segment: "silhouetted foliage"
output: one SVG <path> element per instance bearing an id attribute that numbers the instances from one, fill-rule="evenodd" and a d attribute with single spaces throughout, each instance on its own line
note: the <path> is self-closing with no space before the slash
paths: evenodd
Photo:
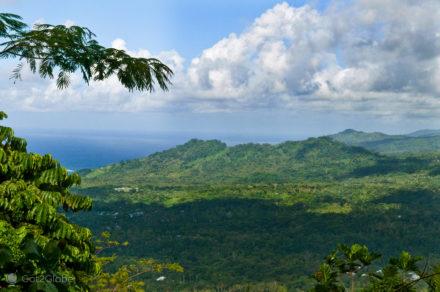
<path id="1" fill-rule="evenodd" d="M 112 48 L 107 48 L 101 45 L 96 41 L 94 33 L 86 27 L 42 24 L 36 24 L 31 30 L 21 21 L 21 17 L 13 14 L 0 13 L 0 39 L 4 39 L 0 46 L 0 58 L 16 58 L 28 64 L 31 71 L 38 74 L 43 78 L 55 78 L 58 88 L 66 88 L 70 83 L 70 74 L 79 71 L 84 81 L 88 84 L 91 80 L 98 81 L 106 79 L 113 75 L 117 76 L 119 82 L 129 90 L 153 91 L 156 84 L 163 90 L 167 90 L 173 73 L 171 69 L 156 58 L 136 58 L 131 56 L 123 50 Z M 20 61 L 10 78 L 15 80 L 20 79 L 24 63 Z"/>

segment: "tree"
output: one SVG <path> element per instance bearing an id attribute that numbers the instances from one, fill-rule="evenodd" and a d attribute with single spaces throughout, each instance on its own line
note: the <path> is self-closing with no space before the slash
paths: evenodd
<path id="1" fill-rule="evenodd" d="M 49 155 L 40 155 L 26 152 L 26 140 L 15 137 L 13 129 L 0 125 L 0 288 L 11 290 L 56 291 L 87 290 L 88 286 L 84 279 L 99 272 L 101 267 L 95 256 L 95 247 L 92 240 L 92 234 L 89 229 L 70 223 L 65 214 L 70 211 L 74 212 L 90 209 L 92 205 L 91 198 L 72 194 L 68 188 L 81 182 L 77 173 L 70 173 Z M 95 35 L 86 27 L 40 24 L 31 29 L 21 21 L 20 17 L 14 14 L 0 13 L 0 39 L 4 40 L 0 45 L 0 58 L 18 58 L 20 62 L 11 77 L 16 80 L 21 78 L 20 74 L 24 63 L 28 64 L 32 72 L 38 74 L 43 78 L 56 78 L 58 88 L 64 88 L 69 85 L 69 74 L 79 71 L 86 83 L 103 80 L 113 75 L 129 90 L 142 90 L 153 91 L 156 85 L 167 91 L 173 71 L 157 59 L 151 58 L 133 58 L 122 50 L 102 47 L 95 39 Z M 0 121 L 8 116 L 4 112 L 0 112 Z"/>

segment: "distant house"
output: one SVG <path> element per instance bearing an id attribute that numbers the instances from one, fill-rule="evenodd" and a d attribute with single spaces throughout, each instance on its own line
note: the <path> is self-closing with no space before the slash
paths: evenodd
<path id="1" fill-rule="evenodd" d="M 118 187 L 113 189 L 117 192 L 126 192 L 124 193 L 133 192 L 131 191 L 135 192 L 139 191 L 139 188 L 137 187 Z"/>

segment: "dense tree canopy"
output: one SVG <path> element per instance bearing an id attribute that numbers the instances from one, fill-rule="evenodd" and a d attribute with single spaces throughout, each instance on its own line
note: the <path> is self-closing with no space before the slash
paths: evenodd
<path id="1" fill-rule="evenodd" d="M 162 285 L 162 290 L 195 291 L 284 291 L 307 291 L 316 285 L 312 277 L 322 258 L 339 243 L 367 245 L 371 250 L 379 252 L 383 255 L 352 277 L 358 290 L 369 285 L 391 285 L 394 280 L 401 284 L 418 276 L 432 274 L 439 259 L 438 231 L 440 227 L 438 211 L 440 207 L 439 153 L 386 156 L 336 142 L 328 138 L 316 138 L 303 141 L 287 142 L 276 145 L 252 144 L 229 146 L 219 141 L 205 141 L 195 140 L 149 156 L 82 172 L 81 189 L 75 191 L 94 196 L 93 211 L 73 216 L 73 220 L 98 232 L 109 230 L 117 241 L 129 240 L 130 245 L 118 252 L 119 259 L 138 257 L 151 257 L 163 261 L 178 261 L 186 270 L 180 275 L 171 275 Z M 382 280 L 371 274 L 386 266 L 390 258 L 400 254 L 402 249 L 424 258 L 418 264 L 420 271 L 398 269 L 398 274 L 387 273 L 387 277 Z M 349 288 L 351 279 L 346 272 L 340 273 L 337 264 L 327 271 L 336 274 L 335 283 Z M 345 248 L 337 252 L 338 259 L 351 261 L 350 266 L 355 258 L 356 246 L 352 252 Z M 151 277 L 144 277 L 147 287 L 159 286 Z M 404 287 L 427 287 L 423 281 Z M 244 285 L 253 285 L 249 290 L 244 290 Z M 239 285 L 243 290 L 234 290 Z M 265 287 L 258 290 L 255 285 Z"/>

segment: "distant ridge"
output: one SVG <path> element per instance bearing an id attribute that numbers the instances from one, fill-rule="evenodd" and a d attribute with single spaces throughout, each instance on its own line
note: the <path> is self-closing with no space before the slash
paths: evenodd
<path id="1" fill-rule="evenodd" d="M 411 133 L 403 135 L 390 135 L 379 132 L 371 132 L 371 133 L 353 130 L 354 129 L 348 129 L 333 135 L 329 135 L 330 138 L 348 145 L 362 147 L 371 151 L 383 154 L 417 153 L 436 152 L 440 151 L 440 130 L 421 130 Z"/>
<path id="2" fill-rule="evenodd" d="M 135 159 L 91 170 L 82 171 L 84 182 L 89 186 L 115 185 L 119 186 L 146 185 L 213 185 L 217 184 L 294 182 L 305 179 L 323 181 L 370 175 L 378 175 L 391 172 L 404 172 L 408 169 L 414 170 L 411 160 L 404 157 L 394 157 L 386 156 L 404 153 L 417 154 L 440 151 L 440 131 L 430 130 L 422 130 L 406 135 L 390 135 L 379 132 L 368 133 L 351 129 L 347 129 L 337 134 L 299 141 L 288 141 L 278 144 L 263 144 L 251 143 L 229 146 L 218 140 L 206 140 L 192 139 L 181 145 L 139 159 Z"/>
<path id="3" fill-rule="evenodd" d="M 351 129 L 347 129 L 339 133 L 328 136 L 337 141 L 342 142 L 349 145 L 361 146 L 365 143 L 369 142 L 380 141 L 390 139 L 395 139 L 401 137 L 401 136 L 388 135 L 380 132 L 373 132 L 369 133 L 355 130 Z"/>
<path id="4" fill-rule="evenodd" d="M 151 184 L 186 183 L 190 182 L 193 184 L 251 182 L 293 182 L 298 179 L 312 179 L 322 180 L 346 177 L 356 173 L 362 173 L 362 170 L 373 168 L 381 162 L 386 162 L 384 157 L 360 147 L 350 146 L 327 137 L 313 138 L 302 141 L 290 141 L 274 145 L 248 143 L 229 147 L 223 142 L 216 140 L 201 140 L 193 139 L 182 145 L 141 158 L 96 169 L 84 174 L 84 178 L 88 183 L 128 185 L 133 184 Z"/>
<path id="5" fill-rule="evenodd" d="M 414 137 L 427 137 L 440 136 L 440 130 L 427 129 L 423 129 L 421 130 L 420 130 L 407 134 L 407 136 Z"/>

